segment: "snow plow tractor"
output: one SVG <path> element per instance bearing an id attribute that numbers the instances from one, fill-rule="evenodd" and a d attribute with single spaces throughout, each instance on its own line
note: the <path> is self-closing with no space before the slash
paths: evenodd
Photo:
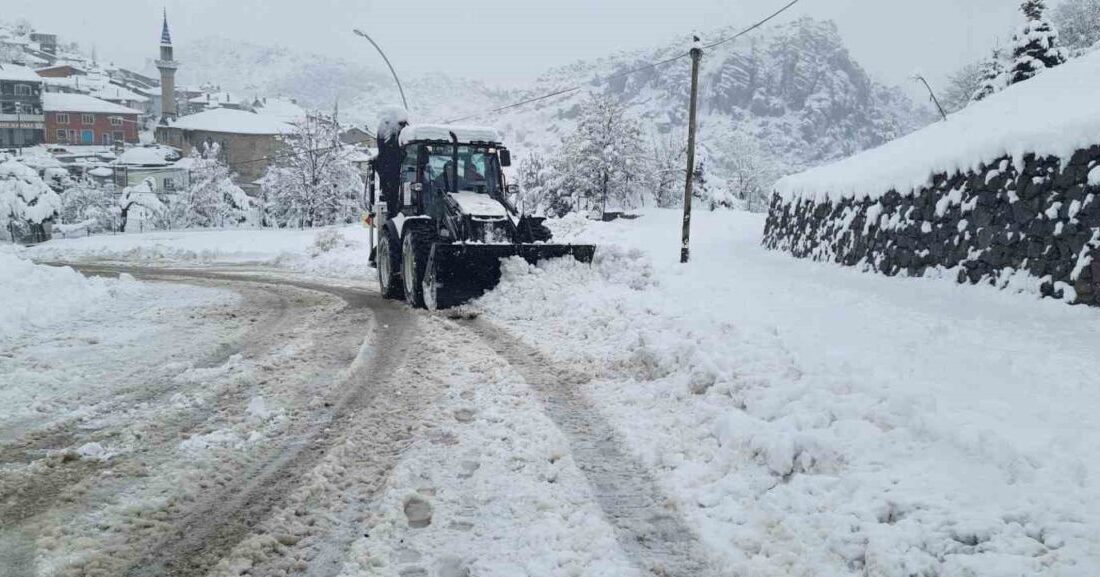
<path id="1" fill-rule="evenodd" d="M 501 259 L 518 256 L 533 264 L 545 259 L 570 257 L 582 262 L 591 262 L 596 247 L 589 245 L 550 244 L 552 234 L 540 217 L 521 215 L 508 197 L 518 190 L 506 183 L 502 168 L 510 165 L 510 154 L 492 128 L 404 124 L 386 130 L 384 122 L 378 133 L 379 153 L 372 159 L 368 190 L 369 219 L 376 242 L 372 252 L 372 264 L 376 267 L 382 295 L 390 300 L 404 298 L 411 306 L 444 309 L 460 305 L 495 287 L 501 278 Z"/>

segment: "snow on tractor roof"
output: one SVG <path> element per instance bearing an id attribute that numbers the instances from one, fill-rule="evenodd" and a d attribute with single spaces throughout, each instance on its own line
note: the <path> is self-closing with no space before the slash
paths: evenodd
<path id="1" fill-rule="evenodd" d="M 877 198 L 892 190 L 904 194 L 927 185 L 935 173 L 972 170 L 1007 155 L 1020 165 L 1025 154 L 1054 155 L 1066 162 L 1077 149 L 1100 144 L 1100 50 L 1049 70 L 1025 82 L 1019 83 L 951 115 L 947 119 L 881 146 L 840 161 L 781 179 L 775 189 L 784 199 Z"/>
<path id="2" fill-rule="evenodd" d="M 421 141 L 451 141 L 452 131 L 461 143 L 472 143 L 476 142 L 493 143 L 501 143 L 502 139 L 497 130 L 490 127 L 422 124 L 424 125 L 411 125 L 404 128 L 400 136 L 400 144 L 404 145 L 410 142 Z"/>

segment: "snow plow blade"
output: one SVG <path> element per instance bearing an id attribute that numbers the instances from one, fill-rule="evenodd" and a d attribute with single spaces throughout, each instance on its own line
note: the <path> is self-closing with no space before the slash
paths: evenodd
<path id="1" fill-rule="evenodd" d="M 501 259 L 518 256 L 531 264 L 536 264 L 540 261 L 554 258 L 571 257 L 582 263 L 590 263 L 594 257 L 595 245 L 563 245 L 541 244 L 499 245 L 437 244 L 432 248 L 424 278 L 424 296 L 427 307 L 434 310 L 454 307 L 479 297 L 499 283 L 501 276 Z"/>

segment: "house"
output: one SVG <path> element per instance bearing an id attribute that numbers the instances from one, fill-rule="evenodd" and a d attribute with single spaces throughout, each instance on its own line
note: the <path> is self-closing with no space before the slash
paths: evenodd
<path id="1" fill-rule="evenodd" d="M 239 110 L 252 110 L 250 102 L 228 92 L 217 92 L 213 93 L 205 93 L 188 99 L 187 101 L 189 110 L 198 112 L 215 108 L 223 108 Z"/>
<path id="2" fill-rule="evenodd" d="M 100 88 L 93 90 L 90 95 L 99 99 L 133 109 L 139 110 L 148 115 L 152 115 L 151 99 L 146 96 L 128 89 L 122 86 L 113 83 L 110 83 Z"/>
<path id="3" fill-rule="evenodd" d="M 369 146 L 374 142 L 375 138 L 373 134 L 359 127 L 353 127 L 345 131 L 341 132 L 339 137 L 342 143 L 352 145 L 358 145 Z"/>
<path id="4" fill-rule="evenodd" d="M 45 142 L 88 145 L 111 145 L 117 142 L 138 143 L 138 123 L 141 111 L 81 94 L 46 93 L 42 98 L 46 119 Z"/>
<path id="5" fill-rule="evenodd" d="M 56 34 L 32 32 L 29 37 L 32 43 L 36 43 L 38 46 L 38 50 L 47 54 L 56 55 L 58 46 L 58 39 Z"/>
<path id="6" fill-rule="evenodd" d="M 205 143 L 218 143 L 222 158 L 237 175 L 238 184 L 246 188 L 262 176 L 280 147 L 279 136 L 289 133 L 294 127 L 274 118 L 246 111 L 224 108 L 216 108 L 199 113 L 182 117 L 175 121 L 156 128 L 156 142 L 178 149 L 185 157 L 195 149 L 201 149 Z"/>
<path id="7" fill-rule="evenodd" d="M 8 64 L 0 64 L 0 148 L 31 146 L 44 142 L 43 89 L 42 79 L 29 68 Z"/>
<path id="8" fill-rule="evenodd" d="M 147 179 L 151 179 L 153 192 L 160 194 L 172 194 L 189 186 L 189 164 L 166 160 L 166 149 L 147 147 L 136 147 L 125 150 L 111 165 L 115 184 L 119 189 L 139 185 Z"/>
<path id="9" fill-rule="evenodd" d="M 39 76 L 49 78 L 67 78 L 75 76 L 86 76 L 88 72 L 71 64 L 61 64 L 53 66 L 37 69 L 36 72 Z"/>

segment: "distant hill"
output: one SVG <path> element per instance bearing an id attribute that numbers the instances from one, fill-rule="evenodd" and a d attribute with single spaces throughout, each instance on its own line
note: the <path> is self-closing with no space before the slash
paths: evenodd
<path id="1" fill-rule="evenodd" d="M 903 135 L 932 120 L 927 108 L 915 104 L 898 89 L 876 83 L 850 55 L 833 23 L 806 18 L 770 27 L 705 52 L 701 77 L 700 143 L 718 171 L 729 170 L 731 152 L 723 145 L 733 138 L 748 138 L 769 158 L 779 176 L 845 157 Z M 366 64 L 278 47 L 267 47 L 214 37 L 178 47 L 180 81 L 191 86 L 209 82 L 243 94 L 291 96 L 307 107 L 330 111 L 338 98 L 342 119 L 372 125 L 377 108 L 401 101 L 387 71 L 378 62 Z M 436 75 L 404 78 L 414 121 L 441 121 L 585 82 L 620 99 L 655 133 L 682 134 L 686 121 L 690 66 L 687 59 L 603 84 L 597 79 L 685 52 L 688 46 L 682 41 L 551 69 L 525 90 L 504 92 L 476 81 Z M 572 127 L 583 92 L 548 100 L 492 117 L 482 116 L 468 122 L 491 124 L 503 130 L 516 152 L 550 148 Z M 708 32 L 707 39 L 725 38 L 737 31 L 731 28 Z"/>

